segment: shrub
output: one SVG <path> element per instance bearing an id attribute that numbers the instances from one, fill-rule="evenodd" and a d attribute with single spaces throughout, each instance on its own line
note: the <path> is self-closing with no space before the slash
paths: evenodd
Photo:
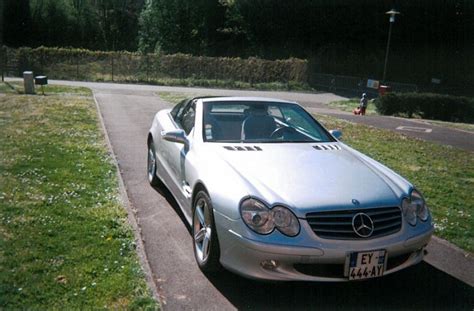
<path id="1" fill-rule="evenodd" d="M 429 93 L 389 93 L 377 99 L 375 103 L 378 112 L 385 115 L 405 115 L 409 117 L 418 116 L 422 118 L 455 122 L 461 122 L 474 123 L 474 99 L 466 97 L 461 97 Z"/>
<path id="2" fill-rule="evenodd" d="M 32 70 L 36 73 L 46 74 L 52 78 L 88 80 L 143 81 L 151 82 L 165 78 L 237 81 L 247 82 L 251 84 L 276 82 L 299 85 L 307 83 L 308 61 L 294 58 L 273 61 L 256 58 L 243 59 L 239 58 L 194 56 L 185 54 L 162 55 L 158 54 L 144 54 L 128 52 L 114 52 L 94 51 L 79 49 L 39 47 L 34 49 L 30 48 L 20 48 L 15 50 L 18 57 L 21 71 L 26 70 Z"/>

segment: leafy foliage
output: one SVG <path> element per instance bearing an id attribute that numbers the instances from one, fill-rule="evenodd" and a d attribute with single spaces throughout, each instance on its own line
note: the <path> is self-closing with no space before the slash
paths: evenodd
<path id="1" fill-rule="evenodd" d="M 41 45 L 54 46 L 65 46 L 86 47 L 104 50 L 135 50 L 137 45 L 138 17 L 143 5 L 143 0 L 5 0 L 3 13 L 5 29 L 5 43 L 12 47 L 25 46 L 37 46 Z"/>
<path id="2" fill-rule="evenodd" d="M 431 0 L 409 1 L 376 0 L 155 0 L 4 0 L 5 45 L 16 47 L 23 46 L 68 46 L 100 50 L 124 50 L 148 53 L 174 54 L 179 53 L 206 56 L 276 59 L 299 58 L 308 60 L 312 72 L 368 77 L 379 80 L 382 74 L 389 23 L 385 12 L 393 7 L 401 12 L 393 26 L 387 74 L 387 80 L 413 83 L 435 92 L 469 94 L 473 92 L 474 72 L 472 57 L 474 50 L 470 34 L 474 28 L 474 0 Z M 433 85 L 432 78 L 442 83 Z"/>
<path id="3" fill-rule="evenodd" d="M 375 101 L 377 109 L 381 114 L 388 115 L 406 115 L 409 117 L 416 115 L 426 119 L 430 119 L 457 122 L 474 122 L 474 100 L 470 98 L 428 93 L 390 93 L 381 97 Z"/>
<path id="4" fill-rule="evenodd" d="M 198 79 L 210 79 L 230 81 L 241 81 L 250 83 L 250 87 L 255 83 L 267 83 L 272 82 L 305 84 L 307 80 L 307 61 L 293 58 L 285 60 L 272 61 L 255 58 L 244 59 L 238 58 L 212 57 L 201 57 L 184 54 L 161 55 L 157 54 L 145 54 L 126 52 L 109 52 L 78 49 L 52 48 L 40 47 L 35 49 L 27 48 L 19 48 L 17 52 L 22 70 L 30 69 L 36 73 L 47 74 L 50 78 L 63 79 L 89 79 L 95 75 L 102 75 L 104 80 L 111 79 L 126 81 L 142 81 L 165 77 L 170 78 L 185 79 L 189 78 Z"/>
<path id="5" fill-rule="evenodd" d="M 218 27 L 223 23 L 224 12 L 224 8 L 218 0 L 196 0 L 192 1 L 184 0 L 148 0 L 140 16 L 139 51 L 148 53 L 162 51 L 170 54 L 175 53 L 212 54 L 212 46 L 216 43 L 217 31 Z"/>

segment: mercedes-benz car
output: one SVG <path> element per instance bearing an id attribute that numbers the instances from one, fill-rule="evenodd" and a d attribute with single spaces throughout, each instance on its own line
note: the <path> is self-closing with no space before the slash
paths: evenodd
<path id="1" fill-rule="evenodd" d="M 433 231 L 431 216 L 422 194 L 409 182 L 388 168 L 340 141 L 341 131 L 328 131 L 310 114 L 297 103 L 283 100 L 245 97 L 198 97 L 182 101 L 173 108 L 159 111 L 154 118 L 148 136 L 148 180 L 154 187 L 166 186 L 172 194 L 192 228 L 194 254 L 198 265 L 205 272 L 217 271 L 223 267 L 248 278 L 287 281 L 350 281 L 383 276 L 411 266 L 421 261 Z"/>

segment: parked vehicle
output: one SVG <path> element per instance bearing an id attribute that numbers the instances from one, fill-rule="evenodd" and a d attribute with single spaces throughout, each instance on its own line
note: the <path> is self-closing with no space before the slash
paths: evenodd
<path id="1" fill-rule="evenodd" d="M 270 280 L 344 281 L 370 278 L 390 274 L 420 262 L 433 231 L 431 217 L 422 194 L 410 183 L 390 169 L 339 141 L 340 131 L 328 131 L 297 103 L 273 99 L 238 97 L 198 97 L 182 101 L 173 108 L 159 111 L 154 118 L 148 137 L 148 179 L 153 186 L 166 186 L 173 195 L 191 226 L 195 257 L 198 265 L 205 272 L 217 271 L 221 266 L 245 277 Z"/>

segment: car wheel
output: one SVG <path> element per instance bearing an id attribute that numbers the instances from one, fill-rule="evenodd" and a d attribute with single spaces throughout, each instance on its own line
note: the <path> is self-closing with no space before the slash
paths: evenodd
<path id="1" fill-rule="evenodd" d="M 148 151 L 147 170 L 149 183 L 153 186 L 158 186 L 161 184 L 159 179 L 156 174 L 157 165 L 157 161 L 155 149 L 153 141 L 149 142 Z"/>
<path id="2" fill-rule="evenodd" d="M 220 253 L 218 240 L 215 225 L 212 204 L 210 199 L 207 193 L 201 190 L 196 196 L 193 207 L 193 221 L 192 225 L 194 254 L 197 262 L 200 268 L 203 272 L 210 273 L 215 272 L 220 270 L 221 266 L 219 262 Z"/>

